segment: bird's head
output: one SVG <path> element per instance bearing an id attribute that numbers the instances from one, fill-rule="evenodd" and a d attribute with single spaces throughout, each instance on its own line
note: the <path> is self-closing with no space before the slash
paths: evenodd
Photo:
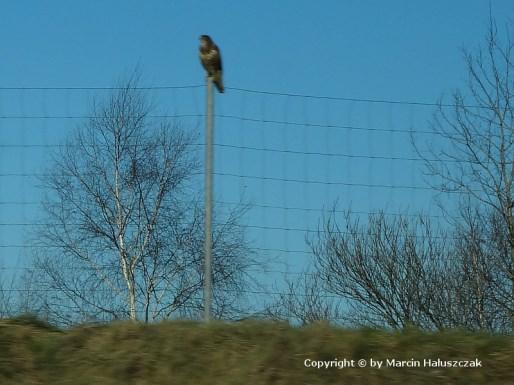
<path id="1" fill-rule="evenodd" d="M 212 44 L 212 39 L 207 35 L 201 35 L 200 38 L 200 46 L 203 48 L 207 48 L 211 46 Z"/>

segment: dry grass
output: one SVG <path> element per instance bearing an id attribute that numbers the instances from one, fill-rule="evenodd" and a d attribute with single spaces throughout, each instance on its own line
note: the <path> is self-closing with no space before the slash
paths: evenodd
<path id="1" fill-rule="evenodd" d="M 347 330 L 318 325 L 302 328 L 292 328 L 285 324 L 266 322 L 214 323 L 208 325 L 190 322 L 165 322 L 153 325 L 118 323 L 102 326 L 85 326 L 66 331 L 61 331 L 37 320 L 26 318 L 0 321 L 0 384 L 68 384 L 79 385 L 103 384 L 107 385 L 148 384 L 212 385 L 271 384 L 350 384 L 357 385 L 400 384 L 405 385 L 428 384 L 514 384 L 514 338 L 471 334 L 454 331 L 442 333 L 424 333 L 413 329 L 398 333 L 373 330 Z M 381 368 L 312 369 L 304 366 L 305 359 L 330 361 L 336 359 L 372 359 L 381 360 L 393 358 L 402 360 L 440 358 L 446 360 L 468 360 L 477 358 L 482 361 L 482 368 Z"/>

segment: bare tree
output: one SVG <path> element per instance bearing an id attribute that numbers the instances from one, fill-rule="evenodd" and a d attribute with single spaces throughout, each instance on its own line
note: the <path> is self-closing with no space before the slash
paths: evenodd
<path id="1" fill-rule="evenodd" d="M 513 305 L 514 293 L 514 217 L 513 213 L 514 203 L 514 85 L 512 74 L 514 69 L 513 54 L 514 44 L 512 40 L 511 28 L 507 28 L 505 39 L 500 38 L 495 22 L 491 20 L 484 47 L 478 49 L 477 53 L 463 51 L 468 77 L 467 89 L 454 92 L 451 105 L 441 104 L 434 121 L 434 128 L 443 140 L 428 146 L 428 151 L 423 151 L 421 143 L 415 143 L 418 152 L 425 158 L 428 173 L 431 177 L 430 183 L 447 192 L 456 192 L 491 210 L 496 221 L 501 220 L 497 227 L 497 231 L 505 231 L 505 238 L 509 245 L 510 258 L 506 260 L 499 255 L 490 255 L 488 263 L 501 263 L 505 277 L 509 279 L 512 292 L 507 306 L 511 309 L 512 322 L 514 323 L 514 309 Z"/>
<path id="2" fill-rule="evenodd" d="M 299 275 L 297 279 L 291 279 L 286 276 L 285 280 L 287 287 L 286 292 L 281 289 L 277 290 L 279 294 L 274 298 L 272 302 L 266 305 L 263 313 L 267 318 L 284 321 L 294 324 L 305 325 L 317 322 L 344 323 L 343 314 L 341 310 L 341 301 L 329 293 L 325 288 L 319 273 L 306 271 Z"/>
<path id="3" fill-rule="evenodd" d="M 16 295 L 16 278 L 13 274 L 9 279 L 0 266 L 0 318 L 10 317 L 17 313 Z"/>
<path id="4" fill-rule="evenodd" d="M 36 263 L 38 287 L 42 294 L 41 307 L 55 320 L 62 323 L 71 323 L 77 320 L 99 320 L 125 318 L 146 321 L 165 318 L 194 316 L 202 310 L 201 290 L 203 283 L 203 210 L 195 183 L 199 165 L 194 144 L 195 136 L 177 125 L 152 118 L 147 98 L 133 78 L 113 93 L 107 101 L 95 105 L 90 120 L 76 132 L 56 156 L 48 174 L 42 181 L 47 192 L 45 225 L 38 234 Z M 242 230 L 238 223 L 245 207 L 239 206 L 224 216 L 219 215 L 213 236 L 215 304 L 218 317 L 234 310 L 245 279 L 245 269 L 250 262 L 250 253 Z"/>
<path id="5" fill-rule="evenodd" d="M 35 287 L 32 280 L 31 281 L 32 274 L 31 270 L 25 270 L 22 274 L 12 273 L 10 272 L 11 268 L 4 268 L 0 267 L 0 318 L 10 318 L 24 314 L 35 313 L 37 312 L 36 307 L 31 305 Z"/>
<path id="6" fill-rule="evenodd" d="M 510 247 L 507 239 L 508 233 L 505 228 L 505 224 L 501 217 L 495 211 L 481 207 L 474 207 L 468 203 L 460 208 L 459 220 L 453 233 L 454 237 L 453 255 L 459 262 L 460 268 L 458 277 L 461 284 L 457 288 L 461 298 L 460 303 L 465 309 L 459 313 L 467 317 L 461 317 L 460 324 L 469 329 L 480 330 L 488 330 L 496 332 L 507 332 L 511 330 L 510 311 L 511 297 L 510 280 L 504 269 L 510 260 Z"/>
<path id="7" fill-rule="evenodd" d="M 458 327 L 470 330 L 484 330 L 504 332 L 507 313 L 498 307 L 498 301 L 502 300 L 505 289 L 500 269 L 485 261 L 502 245 L 492 242 L 482 243 L 483 238 L 492 238 L 491 225 L 476 222 L 485 217 L 473 212 L 462 213 L 463 219 L 461 227 L 437 230 L 426 217 L 419 216 L 414 219 L 401 215 L 390 218 L 381 213 L 369 215 L 364 223 L 347 211 L 339 223 L 334 213 L 323 219 L 323 225 L 316 236 L 309 241 L 315 257 L 317 272 L 327 292 L 344 300 L 344 308 L 351 310 L 351 314 L 343 317 L 355 324 L 383 327 L 402 328 L 410 324 L 431 330 Z"/>
<path id="8" fill-rule="evenodd" d="M 397 217 L 389 221 L 384 214 L 370 214 L 365 225 L 360 224 L 358 218 L 354 218 L 350 212 L 343 214 L 343 224 L 340 225 L 333 214 L 323 219 L 323 224 L 315 238 L 309 241 L 316 259 L 316 265 L 322 278 L 330 292 L 348 301 L 350 305 L 359 310 L 355 322 L 376 326 L 387 326 L 400 329 L 408 324 L 424 325 L 429 324 L 435 325 L 439 320 L 432 319 L 429 311 L 431 298 L 429 293 L 433 292 L 437 275 L 433 270 L 440 264 L 444 264 L 444 238 L 438 244 L 434 242 L 431 226 L 420 218 L 418 222 L 413 224 L 403 217 Z"/>

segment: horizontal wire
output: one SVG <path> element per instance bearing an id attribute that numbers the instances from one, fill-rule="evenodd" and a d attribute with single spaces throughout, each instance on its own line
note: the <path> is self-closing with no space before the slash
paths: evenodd
<path id="1" fill-rule="evenodd" d="M 229 119 L 233 119 L 243 121 L 247 121 L 261 123 L 265 123 L 289 126 L 298 126 L 318 128 L 326 128 L 341 129 L 365 131 L 412 134 L 414 135 L 421 134 L 445 136 L 443 133 L 433 130 L 396 129 L 381 128 L 371 127 L 367 127 L 347 125 L 323 124 L 319 123 L 301 122 L 287 121 L 264 119 L 251 118 L 234 115 L 221 115 L 215 114 L 215 117 L 219 117 Z"/>
<path id="2" fill-rule="evenodd" d="M 214 175 L 224 177 L 261 180 L 267 181 L 291 183 L 325 185 L 368 188 L 391 189 L 393 190 L 398 189 L 414 190 L 435 191 L 452 194 L 466 194 L 466 192 L 460 191 L 444 190 L 433 186 L 399 185 L 377 184 L 360 183 L 336 181 L 325 181 L 309 179 L 286 178 L 252 175 L 248 175 L 220 172 L 213 172 Z M 41 173 L 0 173 L 0 177 L 19 177 L 24 178 L 39 177 L 72 176 L 74 175 L 63 174 Z M 205 175 L 203 173 L 190 173 L 191 176 Z M 96 173 L 87 173 L 83 175 L 101 175 Z"/>
<path id="3" fill-rule="evenodd" d="M 247 290 L 237 288 L 239 289 L 220 289 L 214 290 L 219 292 L 234 293 L 258 294 L 275 295 L 289 295 L 288 293 L 284 293 L 275 291 L 261 290 Z M 8 288 L 0 290 L 0 292 L 58 292 L 73 291 L 77 291 L 76 289 L 72 289 L 68 290 L 57 288 L 34 288 L 28 289 Z M 113 293 L 112 288 L 91 288 L 86 291 L 91 292 L 108 292 Z M 160 290 L 156 290 L 159 292 L 165 289 Z M 303 294 L 298 294 L 301 296 Z"/>
<path id="4" fill-rule="evenodd" d="M 214 203 L 222 205 L 233 205 L 248 204 L 253 207 L 268 209 L 275 209 L 297 211 L 301 211 L 310 212 L 314 211 L 323 213 L 328 211 L 338 213 L 347 213 L 349 210 L 335 210 L 323 208 L 306 207 L 292 206 L 286 206 L 267 204 L 257 204 L 249 202 L 221 201 L 215 199 Z M 357 211 L 350 210 L 351 212 L 357 214 L 371 214 L 369 215 L 378 214 L 382 214 L 394 216 L 403 216 L 401 215 L 418 217 L 418 214 L 382 212 L 380 211 Z M 0 205 L 39 205 L 43 202 L 33 201 L 0 201 Z M 444 216 L 438 215 L 425 215 L 425 216 L 437 218 L 441 218 Z"/>
<path id="5" fill-rule="evenodd" d="M 222 143 L 214 143 L 213 146 L 215 147 L 262 152 L 267 152 L 288 154 L 313 156 L 336 157 L 355 159 L 384 160 L 405 161 L 433 162 L 450 163 L 474 163 L 473 161 L 454 159 L 437 159 L 414 157 L 388 156 L 382 155 L 356 155 L 343 153 L 333 152 L 301 151 L 299 150 L 284 150 L 276 148 L 244 146 Z M 84 147 L 79 145 L 59 144 L 0 144 L 0 148 L 53 148 Z M 193 143 L 188 146 L 205 146 L 205 143 Z"/>
<path id="6" fill-rule="evenodd" d="M 214 175 L 229 177 L 248 179 L 252 179 L 272 181 L 292 183 L 328 185 L 334 185 L 352 187 L 377 188 L 392 189 L 422 190 L 429 191 L 436 191 L 444 193 L 459 194 L 466 194 L 465 192 L 457 191 L 446 191 L 439 188 L 427 186 L 401 185 L 372 184 L 362 183 L 357 183 L 337 181 L 326 181 L 307 179 L 285 178 L 261 176 L 249 175 L 243 175 L 230 173 L 214 172 Z"/>
<path id="7" fill-rule="evenodd" d="M 433 130 L 398 129 L 388 128 L 367 127 L 359 126 L 315 123 L 296 121 L 289 121 L 255 118 L 235 115 L 215 114 L 216 118 L 228 119 L 249 122 L 287 126 L 339 129 L 362 131 L 394 133 L 399 133 L 415 135 L 421 134 L 430 135 L 445 136 L 444 133 Z M 67 116 L 61 115 L 0 115 L 0 119 L 4 120 L 29 119 L 37 120 L 80 119 L 105 119 L 104 117 L 87 115 L 71 115 Z M 149 115 L 148 118 L 163 119 L 192 118 L 204 118 L 206 114 L 173 114 L 171 115 Z"/>
<path id="8" fill-rule="evenodd" d="M 304 250 L 282 249 L 278 248 L 247 247 L 248 251 L 258 251 L 279 253 L 300 254 L 304 254 L 309 255 L 313 254 L 310 251 Z M 10 244 L 0 244 L 0 248 L 6 249 L 10 248 L 19 249 L 50 249 L 54 248 L 59 249 L 65 248 L 67 246 L 61 246 L 39 245 L 32 245 Z"/>
<path id="9" fill-rule="evenodd" d="M 411 161 L 453 163 L 473 163 L 475 162 L 455 159 L 442 160 L 444 159 L 435 159 L 415 157 L 386 156 L 372 155 L 357 155 L 342 153 L 337 153 L 333 152 L 329 153 L 325 152 L 305 151 L 293 150 L 285 150 L 274 148 L 269 148 L 246 146 L 230 145 L 232 144 L 215 143 L 214 146 L 217 147 L 237 149 L 246 150 L 267 152 L 314 156 L 338 157 L 356 159 L 386 160 Z M 202 146 L 206 144 L 198 144 Z"/>
<path id="10" fill-rule="evenodd" d="M 294 232 L 337 235 L 354 236 L 371 236 L 375 237 L 381 235 L 379 234 L 371 233 L 360 231 L 325 230 L 324 228 L 314 229 L 295 227 L 274 226 L 252 225 L 235 223 L 231 225 L 235 227 L 244 229 L 248 228 L 262 230 L 268 230 Z M 0 226 L 7 227 L 54 227 L 63 226 L 63 224 L 55 223 L 0 223 Z M 432 239 L 441 239 L 462 240 L 468 238 L 465 236 L 460 237 L 436 235 L 430 235 L 410 234 L 404 237 L 406 239 L 411 237 L 423 239 L 429 238 Z M 5 247 L 50 248 L 64 248 L 69 246 L 30 245 L 22 246 L 0 245 L 0 248 Z M 302 253 L 303 251 L 298 250 L 255 248 L 255 250 L 262 251 L 274 251 L 287 252 Z M 66 226 L 75 227 L 82 227 L 82 224 L 67 223 Z M 212 224 L 219 226 L 226 225 L 222 222 L 215 222 Z"/>
<path id="11" fill-rule="evenodd" d="M 439 107 L 454 107 L 477 108 L 482 108 L 487 109 L 490 108 L 479 105 L 464 105 L 448 103 L 441 103 L 403 100 L 385 99 L 364 98 L 348 97 L 332 96 L 314 95 L 295 93 L 276 92 L 234 87 L 224 87 L 227 89 L 246 93 L 250 93 L 266 95 L 280 96 L 300 98 L 337 101 L 370 103 L 383 104 L 411 105 L 414 106 Z"/>
<path id="12" fill-rule="evenodd" d="M 326 213 L 349 214 L 368 215 L 382 215 L 399 217 L 403 216 L 419 218 L 420 214 L 399 213 L 395 213 L 378 211 L 370 211 L 348 210 L 325 208 L 309 208 L 294 206 L 282 206 L 278 205 L 262 204 L 248 203 L 250 208 L 255 207 L 266 209 L 273 209 L 289 211 L 315 212 Z M 215 201 L 216 204 L 227 205 L 238 205 L 242 202 Z M 425 214 L 427 215 L 422 215 L 423 217 L 436 218 L 445 218 L 444 216 L 431 214 Z"/>
<path id="13" fill-rule="evenodd" d="M 344 297 L 333 294 L 325 294 L 323 293 L 311 294 L 299 292 L 282 292 L 274 290 L 256 290 L 234 289 L 218 289 L 214 291 L 225 293 L 239 293 L 259 295 L 292 297 L 311 298 L 313 297 L 318 298 L 341 300 L 345 299 Z M 75 288 L 67 290 L 56 288 L 25 289 L 5 288 L 7 289 L 0 290 L 0 292 L 26 292 L 28 293 L 33 292 L 37 293 L 42 292 L 75 292 L 80 290 Z M 87 292 L 100 292 L 113 293 L 113 289 L 101 288 L 92 288 L 87 290 Z M 124 289 L 117 292 L 119 294 L 125 293 Z"/>
<path id="14" fill-rule="evenodd" d="M 226 206 L 235 206 L 243 204 L 248 204 L 249 208 L 251 209 L 255 207 L 257 208 L 290 211 L 313 212 L 325 213 L 348 214 L 346 213 L 361 215 L 381 215 L 397 217 L 412 217 L 417 218 L 421 216 L 424 217 L 441 219 L 439 218 L 446 218 L 442 215 L 426 214 L 394 213 L 390 212 L 372 211 L 346 210 L 315 208 L 309 208 L 290 206 L 285 206 L 265 204 L 246 203 L 238 202 L 218 201 L 214 201 L 215 204 Z M 0 201 L 0 205 L 10 205 L 14 206 L 21 205 L 41 205 L 43 202 L 31 202 L 9 201 Z"/>
<path id="15" fill-rule="evenodd" d="M 128 87 L 96 86 L 75 86 L 51 86 L 47 87 L 43 86 L 29 86 L 25 87 L 17 86 L 10 87 L 8 86 L 0 87 L 0 91 L 10 91 L 14 90 L 27 91 L 53 90 L 58 91 L 62 90 L 67 91 L 78 91 L 101 90 L 124 90 L 128 89 L 133 90 L 155 90 L 178 89 L 186 89 L 203 88 L 205 85 L 184 85 L 180 86 L 140 86 Z"/>
<path id="16" fill-rule="evenodd" d="M 288 271 L 269 269 L 265 268 L 263 269 L 244 269 L 244 272 L 249 273 L 274 273 L 288 275 L 305 275 L 312 276 L 316 275 L 315 273 L 292 271 Z M 67 271 L 96 271 L 104 269 L 118 269 L 120 266 L 100 265 L 95 265 L 95 267 L 69 267 L 63 266 L 59 267 L 60 270 Z M 43 271 L 48 270 L 44 267 L 36 266 L 20 266 L 6 267 L 0 266 L 0 271 L 13 271 L 17 270 L 28 271 Z"/>
<path id="17" fill-rule="evenodd" d="M 103 116 L 87 115 L 0 115 L 0 119 L 7 120 L 21 120 L 25 119 L 32 120 L 57 120 L 61 119 L 65 120 L 80 119 L 95 119 L 97 120 L 110 119 Z M 162 115 L 147 115 L 146 118 L 165 119 L 169 119 L 189 117 L 193 117 L 198 118 L 205 117 L 205 114 L 166 114 Z"/>
<path id="18" fill-rule="evenodd" d="M 460 105 L 449 103 L 442 103 L 408 100 L 368 98 L 333 96 L 305 94 L 286 92 L 277 92 L 264 90 L 260 90 L 238 87 L 225 87 L 225 89 L 244 93 L 286 97 L 301 98 L 323 100 L 384 104 L 407 105 L 429 107 L 455 107 L 478 108 L 488 108 L 480 105 Z M 6 86 L 0 87 L 0 91 L 46 91 L 50 90 L 57 91 L 80 91 L 103 90 L 123 90 L 128 87 L 77 86 L 29 86 L 25 87 L 19 86 L 14 86 L 10 87 Z M 141 86 L 131 87 L 128 89 L 141 90 L 196 89 L 206 87 L 203 85 L 184 85 L 180 86 Z"/>

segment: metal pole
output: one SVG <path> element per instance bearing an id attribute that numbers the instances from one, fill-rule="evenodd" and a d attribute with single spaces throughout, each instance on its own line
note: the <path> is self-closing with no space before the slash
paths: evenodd
<path id="1" fill-rule="evenodd" d="M 207 76 L 207 102 L 206 125 L 205 138 L 206 142 L 205 149 L 205 236 L 204 253 L 205 257 L 204 304 L 204 316 L 205 322 L 209 322 L 211 318 L 212 298 L 212 223 L 213 201 L 212 197 L 213 193 L 213 112 L 214 106 L 213 95 L 212 78 Z"/>

